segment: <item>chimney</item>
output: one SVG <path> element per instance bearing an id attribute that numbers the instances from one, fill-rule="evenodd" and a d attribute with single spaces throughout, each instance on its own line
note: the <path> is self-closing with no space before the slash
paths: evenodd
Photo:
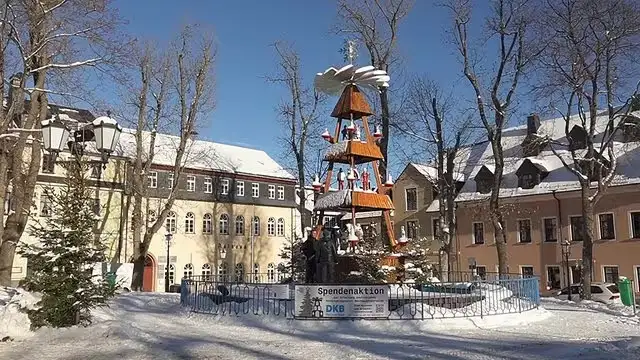
<path id="1" fill-rule="evenodd" d="M 538 129 L 539 129 L 540 123 L 539 115 L 536 113 L 531 113 L 527 118 L 527 135 L 531 135 L 536 134 Z"/>

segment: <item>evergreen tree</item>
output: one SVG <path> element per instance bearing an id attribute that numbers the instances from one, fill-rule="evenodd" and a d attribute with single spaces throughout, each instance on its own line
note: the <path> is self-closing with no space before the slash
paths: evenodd
<path id="1" fill-rule="evenodd" d="M 304 276 L 306 267 L 306 259 L 302 251 L 302 244 L 304 240 L 299 238 L 297 236 L 285 244 L 278 255 L 284 261 L 278 265 L 278 273 L 282 274 L 295 280 L 303 276 Z"/>
<path id="2" fill-rule="evenodd" d="M 98 279 L 92 274 L 93 264 L 105 261 L 104 252 L 105 248 L 96 238 L 94 232 L 96 217 L 93 200 L 85 176 L 89 166 L 77 160 L 63 164 L 67 171 L 64 185 L 55 191 L 51 188 L 45 189 L 45 194 L 50 199 L 52 214 L 45 222 L 31 226 L 30 233 L 40 241 L 31 245 L 21 244 L 19 253 L 28 260 L 28 274 L 22 284 L 25 288 L 42 294 L 39 308 L 28 312 L 33 327 L 37 328 L 42 326 L 65 327 L 76 325 L 88 325 L 91 321 L 90 309 L 104 304 L 108 298 L 113 295 L 113 290 L 100 275 Z"/>
<path id="3" fill-rule="evenodd" d="M 300 309 L 300 316 L 309 317 L 311 317 L 313 313 L 313 305 L 310 292 L 308 288 L 304 295 Z"/>

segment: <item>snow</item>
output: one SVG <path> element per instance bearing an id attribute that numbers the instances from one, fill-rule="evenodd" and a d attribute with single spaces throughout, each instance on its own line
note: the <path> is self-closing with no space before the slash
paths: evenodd
<path id="1" fill-rule="evenodd" d="M 94 310 L 94 323 L 90 328 L 40 329 L 34 337 L 0 344 L 0 358 L 7 359 L 186 359 L 419 359 L 470 359 L 474 360 L 505 359 L 521 360 L 528 359 L 638 359 L 640 355 L 640 327 L 634 319 L 557 302 L 543 302 L 546 308 L 521 314 L 499 315 L 468 319 L 463 318 L 417 321 L 398 320 L 378 321 L 303 321 L 263 315 L 230 315 L 218 316 L 188 313 L 178 305 L 178 294 L 130 293 L 117 297 L 109 308 Z"/>
<path id="2" fill-rule="evenodd" d="M 334 209 L 343 207 L 351 205 L 351 190 L 347 189 L 332 191 L 319 195 L 315 203 L 314 210 L 319 210 Z"/>
<path id="3" fill-rule="evenodd" d="M 574 191 L 580 188 L 576 177 L 548 147 L 537 156 L 527 158 L 534 164 L 542 167 L 550 173 L 540 184 L 531 189 L 523 189 L 518 187 L 518 180 L 515 173 L 522 163 L 524 158 L 521 145 L 527 134 L 526 125 L 503 129 L 504 173 L 500 195 L 505 198 L 509 197 L 550 193 L 554 191 Z M 469 180 L 465 183 L 455 201 L 468 201 L 487 199 L 490 194 L 481 194 L 476 191 L 476 184 L 473 179 L 483 165 L 490 170 L 495 170 L 490 142 L 482 142 L 462 149 L 458 153 L 459 161 L 457 161 L 460 172 L 464 173 Z M 618 167 L 611 186 L 635 184 L 640 183 L 640 142 L 621 142 L 621 132 L 613 141 L 614 153 L 618 160 Z M 557 144 L 566 144 L 565 127 L 565 118 L 557 118 L 541 121 L 538 135 L 552 139 Z M 606 128 L 608 119 L 606 112 L 602 112 L 597 120 L 595 132 L 597 142 L 602 139 L 602 133 Z M 571 153 L 567 150 L 556 145 L 557 152 L 569 165 L 573 164 Z M 580 119 L 575 116 L 570 119 L 570 130 L 574 124 L 580 124 Z"/>
<path id="4" fill-rule="evenodd" d="M 274 160 L 264 151 L 255 149 L 211 142 L 203 140 L 194 140 L 187 143 L 187 149 L 183 157 L 183 164 L 189 164 L 190 168 L 241 174 L 246 174 L 295 180 L 295 178 Z M 156 138 L 154 164 L 173 166 L 180 137 L 158 133 Z M 116 152 L 120 156 L 135 157 L 135 129 L 123 129 Z M 151 133 L 144 131 L 143 136 L 144 149 L 148 149 Z"/>
<path id="5" fill-rule="evenodd" d="M 20 288 L 0 287 L 0 339 L 7 337 L 14 339 L 26 338 L 34 335 L 30 330 L 30 322 L 26 310 L 37 308 L 36 304 L 40 300 L 39 296 L 30 293 Z"/>

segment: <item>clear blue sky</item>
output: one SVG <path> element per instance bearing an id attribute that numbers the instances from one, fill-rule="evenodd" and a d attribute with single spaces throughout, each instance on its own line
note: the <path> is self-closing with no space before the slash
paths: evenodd
<path id="1" fill-rule="evenodd" d="M 166 41 L 173 37 L 183 24 L 195 22 L 214 28 L 218 43 L 216 99 L 217 107 L 208 122 L 208 128 L 200 133 L 202 137 L 224 143 L 241 145 L 265 150 L 276 159 L 281 159 L 282 151 L 276 140 L 281 131 L 275 108 L 285 94 L 276 86 L 267 82 L 263 77 L 274 72 L 276 60 L 270 44 L 278 40 L 291 41 L 300 54 L 306 82 L 311 82 L 315 73 L 343 63 L 339 50 L 344 39 L 330 31 L 336 20 L 336 1 L 328 0 L 244 0 L 222 1 L 189 0 L 175 1 L 141 0 L 116 0 L 115 5 L 129 22 L 127 31 L 138 37 Z M 404 67 L 408 73 L 422 73 L 439 82 L 465 93 L 469 85 L 461 79 L 460 68 L 450 46 L 445 44 L 445 30 L 449 25 L 449 18 L 444 10 L 435 6 L 431 0 L 418 0 L 415 7 L 401 27 L 399 37 L 399 50 L 404 59 Z M 363 65 L 367 59 L 361 54 L 359 61 Z M 323 121 L 331 122 L 328 113 Z M 336 99 L 329 102 L 332 107 Z"/>

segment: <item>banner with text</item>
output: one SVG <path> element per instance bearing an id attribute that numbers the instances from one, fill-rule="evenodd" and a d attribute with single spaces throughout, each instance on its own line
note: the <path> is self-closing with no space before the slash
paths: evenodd
<path id="1" fill-rule="evenodd" d="M 388 316 L 389 287 L 386 285 L 295 285 L 295 316 L 298 318 L 379 318 Z"/>

